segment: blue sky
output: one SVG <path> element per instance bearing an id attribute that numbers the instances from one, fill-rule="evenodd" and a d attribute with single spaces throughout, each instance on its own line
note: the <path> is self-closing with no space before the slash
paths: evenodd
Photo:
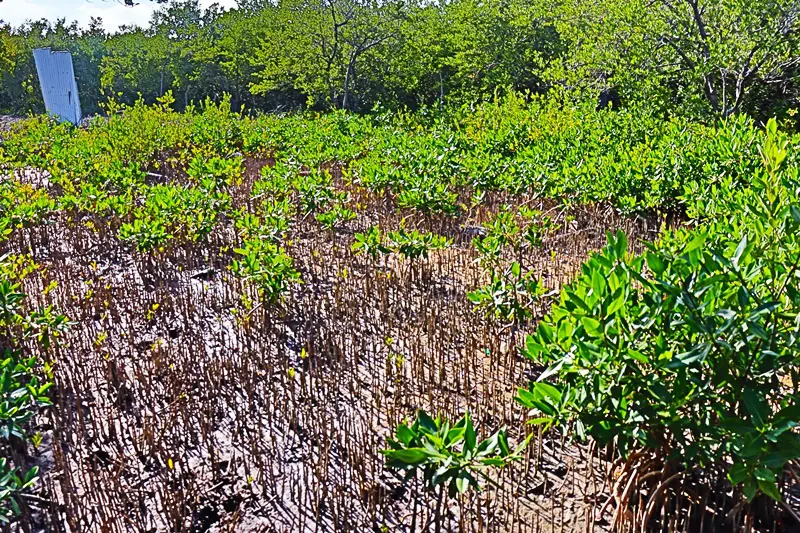
<path id="1" fill-rule="evenodd" d="M 116 30 L 121 24 L 136 24 L 144 27 L 149 23 L 151 12 L 159 6 L 149 0 L 137 0 L 139 5 L 132 7 L 125 7 L 120 0 L 3 0 L 0 4 L 0 19 L 14 26 L 19 25 L 30 19 L 37 20 L 43 18 L 54 20 L 58 18 L 66 18 L 68 22 L 76 20 L 83 26 L 87 25 L 91 17 L 99 17 L 103 19 L 105 28 L 110 31 Z M 213 3 L 217 3 L 224 7 L 235 7 L 235 0 L 200 0 L 200 4 L 206 7 Z"/>

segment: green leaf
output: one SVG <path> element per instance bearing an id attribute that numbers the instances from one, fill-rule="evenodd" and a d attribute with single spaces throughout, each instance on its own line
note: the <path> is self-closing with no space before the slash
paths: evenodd
<path id="1" fill-rule="evenodd" d="M 667 364 L 667 368 L 673 369 L 677 369 L 696 363 L 704 361 L 710 352 L 711 345 L 707 343 L 701 343 L 690 350 L 676 356 Z"/>
<path id="2" fill-rule="evenodd" d="M 746 287 L 742 286 L 737 290 L 737 300 L 740 308 L 744 308 L 748 305 L 750 298 L 750 294 Z"/>
<path id="3" fill-rule="evenodd" d="M 542 346 L 547 346 L 553 342 L 553 329 L 548 323 L 542 322 L 537 329 L 538 336 L 542 342 Z M 529 336 L 526 339 L 526 346 L 529 346 L 529 343 L 528 339 L 533 342 L 533 337 Z"/>
<path id="4" fill-rule="evenodd" d="M 461 494 L 465 493 L 469 487 L 469 479 L 461 475 L 459 475 L 455 480 L 455 484 L 457 492 Z"/>
<path id="5" fill-rule="evenodd" d="M 771 470 L 767 468 L 757 468 L 754 473 L 754 477 L 759 481 L 775 482 L 776 478 L 775 473 Z"/>
<path id="6" fill-rule="evenodd" d="M 741 240 L 738 245 L 736 249 L 733 257 L 732 262 L 734 266 L 738 266 L 741 259 L 747 248 L 748 242 L 747 234 Z"/>
<path id="7" fill-rule="evenodd" d="M 474 429 L 472 420 L 469 412 L 467 411 L 464 417 L 466 421 L 465 428 L 465 450 L 474 450 L 476 446 L 476 434 Z"/>
<path id="8" fill-rule="evenodd" d="M 764 397 L 759 393 L 750 388 L 745 388 L 742 399 L 745 407 L 752 417 L 757 427 L 763 427 L 768 416 L 769 411 L 769 407 Z"/>
<path id="9" fill-rule="evenodd" d="M 631 358 L 641 363 L 645 364 L 649 364 L 649 359 L 643 354 L 639 351 L 631 349 L 629 349 L 627 355 Z"/>
<path id="10" fill-rule="evenodd" d="M 741 449 L 739 453 L 740 458 L 751 459 L 761 455 L 765 442 L 765 438 L 756 434 L 747 434 L 744 440 L 745 444 Z"/>
<path id="11" fill-rule="evenodd" d="M 529 409 L 534 407 L 533 401 L 536 399 L 536 396 L 526 388 L 519 387 L 517 391 L 517 395 L 515 398 L 516 401 L 524 407 L 529 408 Z"/>
<path id="12" fill-rule="evenodd" d="M 702 247 L 707 239 L 707 234 L 704 232 L 698 232 L 693 238 L 686 246 L 683 251 L 684 254 L 688 254 Z"/>
<path id="13" fill-rule="evenodd" d="M 772 468 L 779 470 L 783 469 L 788 459 L 778 452 L 773 452 L 768 454 L 763 457 L 762 462 L 764 466 Z"/>
<path id="14" fill-rule="evenodd" d="M 533 400 L 533 406 L 543 413 L 543 414 L 547 415 L 551 417 L 555 416 L 556 412 L 555 408 L 547 402 L 539 400 Z"/>
<path id="15" fill-rule="evenodd" d="M 800 206 L 796 205 L 792 205 L 790 208 L 791 215 L 794 220 L 796 223 L 800 223 Z"/>
<path id="16" fill-rule="evenodd" d="M 505 430 L 498 431 L 498 442 L 500 450 L 500 456 L 506 457 L 510 455 L 511 451 L 508 443 L 507 436 Z"/>
<path id="17" fill-rule="evenodd" d="M 522 354 L 527 358 L 535 361 L 541 353 L 546 351 L 545 345 L 539 344 L 533 336 L 527 334 L 525 347 L 521 350 Z M 542 331 L 542 325 L 540 325 L 539 330 L 540 334 Z"/>
<path id="18" fill-rule="evenodd" d="M 666 265 L 659 255 L 655 253 L 649 253 L 646 255 L 646 259 L 649 269 L 657 276 L 661 276 L 666 269 Z"/>
<path id="19" fill-rule="evenodd" d="M 628 243 L 626 234 L 622 230 L 618 230 L 617 237 L 615 245 L 615 252 L 618 259 L 622 259 L 627 251 Z"/>
<path id="20" fill-rule="evenodd" d="M 622 308 L 625 303 L 625 292 L 621 286 L 614 294 L 606 312 L 606 315 L 612 315 Z"/>
<path id="21" fill-rule="evenodd" d="M 588 334 L 594 337 L 601 337 L 603 333 L 603 329 L 601 328 L 601 324 L 598 320 L 588 317 L 582 317 L 581 321 L 584 327 Z"/>
<path id="22" fill-rule="evenodd" d="M 748 502 L 752 502 L 758 491 L 758 486 L 755 480 L 749 477 L 744 483 L 743 487 L 743 491 L 744 495 Z"/>
<path id="23" fill-rule="evenodd" d="M 562 392 L 557 388 L 549 383 L 541 382 L 536 382 L 533 384 L 534 388 L 534 394 L 538 394 L 542 397 L 545 397 L 551 399 L 553 404 L 560 404 L 562 396 Z"/>
<path id="24" fill-rule="evenodd" d="M 496 449 L 498 444 L 497 433 L 488 438 L 481 441 L 477 448 L 478 454 L 484 455 L 491 455 Z"/>
<path id="25" fill-rule="evenodd" d="M 446 437 L 445 444 L 449 447 L 456 444 L 461 441 L 464 437 L 465 433 L 465 427 L 455 427 L 448 432 Z"/>
<path id="26" fill-rule="evenodd" d="M 728 474 L 728 478 L 733 485 L 737 485 L 747 479 L 749 475 L 749 471 L 746 465 L 739 463 L 735 463 L 731 468 Z"/>
<path id="27" fill-rule="evenodd" d="M 399 441 L 405 446 L 409 446 L 412 441 L 417 437 L 416 433 L 412 430 L 405 424 L 400 424 L 397 428 L 396 434 Z"/>
<path id="28" fill-rule="evenodd" d="M 384 454 L 388 457 L 402 463 L 412 465 L 419 464 L 427 460 L 430 456 L 429 452 L 422 448 L 406 448 L 408 449 L 392 450 L 385 450 Z"/>
<path id="29" fill-rule="evenodd" d="M 420 409 L 418 412 L 418 420 L 422 429 L 429 433 L 436 433 L 438 429 L 438 425 L 425 411 Z"/>
<path id="30" fill-rule="evenodd" d="M 782 501 L 781 495 L 776 483 L 772 481 L 758 479 L 757 481 L 758 487 L 765 495 L 776 501 Z"/>
<path id="31" fill-rule="evenodd" d="M 39 467 L 37 466 L 32 466 L 26 473 L 23 480 L 25 484 L 29 484 L 34 481 L 35 481 L 36 477 L 37 476 L 39 471 Z"/>
<path id="32" fill-rule="evenodd" d="M 607 284 L 604 275 L 600 270 L 595 270 L 592 274 L 591 280 L 592 288 L 596 296 L 601 296 L 605 291 Z"/>

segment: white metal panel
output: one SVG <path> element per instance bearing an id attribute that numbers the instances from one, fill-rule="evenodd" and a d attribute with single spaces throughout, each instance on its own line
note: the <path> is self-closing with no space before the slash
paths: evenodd
<path id="1" fill-rule="evenodd" d="M 82 120 L 77 85 L 75 78 L 71 53 L 67 51 L 52 51 L 48 48 L 34 50 L 34 57 L 46 109 L 48 113 L 56 116 L 62 121 L 68 121 L 76 125 Z"/>

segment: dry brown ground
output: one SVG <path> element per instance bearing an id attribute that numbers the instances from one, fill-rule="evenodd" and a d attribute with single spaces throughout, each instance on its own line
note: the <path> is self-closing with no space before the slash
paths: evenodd
<path id="1" fill-rule="evenodd" d="M 567 212 L 533 198 L 495 195 L 479 210 L 456 218 L 407 217 L 406 224 L 452 237 L 454 246 L 413 263 L 393 257 L 375 260 L 351 253 L 352 234 L 376 223 L 386 230 L 397 228 L 402 217 L 388 201 L 364 196 L 369 208 L 335 233 L 323 231 L 312 218 L 296 220 L 287 247 L 304 279 L 279 307 L 260 305 L 253 287 L 229 273 L 235 237 L 227 221 L 205 243 L 178 245 L 155 257 L 137 253 L 117 240 L 113 223 L 85 214 L 62 214 L 52 223 L 16 233 L 0 251 L 29 251 L 47 270 L 27 280 L 25 290 L 38 305 L 53 305 L 77 322 L 55 355 L 54 406 L 36 419 L 45 441 L 35 455 L 44 470 L 43 489 L 31 506 L 35 528 L 57 531 L 404 531 L 411 522 L 413 487 L 385 469 L 380 451 L 392 427 L 421 408 L 455 417 L 470 409 L 481 433 L 506 425 L 514 442 L 524 438 L 527 414 L 513 402 L 514 392 L 537 372 L 517 351 L 535 320 L 519 328 L 495 323 L 476 313 L 465 295 L 482 280 L 471 233 L 506 203 L 523 203 L 553 213 L 561 224 L 535 257 L 524 258 L 547 286 L 555 290 L 572 277 L 589 252 L 603 246 L 607 230 L 624 229 L 632 243 L 657 236 L 660 220 L 626 219 L 603 207 L 580 207 Z M 604 490 L 600 463 L 579 446 L 565 444 L 556 435 L 537 436 L 524 461 L 503 472 L 496 487 L 451 503 L 446 531 L 592 531 L 606 527 L 589 516 Z M 423 495 L 416 524 L 428 526 L 434 498 Z M 258 165 L 251 163 L 237 202 L 244 205 Z M 43 291 L 54 280 L 58 288 Z"/>

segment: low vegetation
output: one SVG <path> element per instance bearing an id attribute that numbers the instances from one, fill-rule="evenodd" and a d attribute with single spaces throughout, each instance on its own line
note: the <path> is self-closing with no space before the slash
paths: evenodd
<path id="1" fill-rule="evenodd" d="M 344 113 L 243 116 L 226 100 L 176 113 L 169 95 L 153 106 L 109 103 L 108 114 L 79 129 L 36 116 L 13 125 L 0 146 L 0 306 L 2 361 L 0 497 L 6 522 L 52 529 L 131 527 L 138 530 L 293 529 L 577 530 L 606 529 L 772 530 L 796 519 L 790 502 L 799 455 L 797 337 L 800 326 L 800 218 L 797 137 L 773 119 L 764 128 L 740 114 L 711 126 L 634 110 L 595 110 L 593 105 L 514 95 L 451 112 L 362 116 Z"/>

